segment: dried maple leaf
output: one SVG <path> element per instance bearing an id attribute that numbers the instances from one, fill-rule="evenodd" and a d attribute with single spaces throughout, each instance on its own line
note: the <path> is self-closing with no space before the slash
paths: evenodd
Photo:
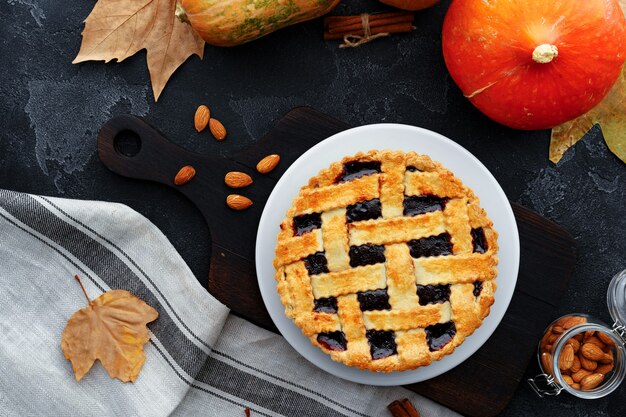
<path id="1" fill-rule="evenodd" d="M 93 301 L 89 299 L 79 278 L 75 276 L 88 300 L 89 305 L 75 312 L 69 320 L 63 333 L 61 345 L 65 358 L 71 361 L 77 382 L 91 369 L 95 360 L 99 359 L 111 378 L 117 378 L 124 382 L 135 381 L 142 367 L 146 357 L 143 347 L 150 337 L 146 324 L 155 320 L 159 312 L 126 290 L 113 290 L 105 293 Z"/>
<path id="2" fill-rule="evenodd" d="M 584 137 L 587 132 L 597 123 L 601 126 L 603 136 L 610 150 L 626 163 L 626 64 L 620 76 L 607 96 L 594 108 L 578 118 L 563 124 L 552 129 L 549 157 L 553 163 L 559 162 L 566 151 Z M 619 0 L 622 9 L 626 14 L 626 0 Z"/>
<path id="3" fill-rule="evenodd" d="M 81 47 L 79 53 L 72 63 L 78 63 L 91 60 L 101 60 L 108 62 L 115 59 L 119 62 L 146 48 L 147 60 L 155 101 L 157 100 L 170 77 L 179 66 L 193 54 L 203 58 L 204 42 L 188 23 L 184 23 L 176 17 L 176 0 L 99 0 L 85 22 Z"/>

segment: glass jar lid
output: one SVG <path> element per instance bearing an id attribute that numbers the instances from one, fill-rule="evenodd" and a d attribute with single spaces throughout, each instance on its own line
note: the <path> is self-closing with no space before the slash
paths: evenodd
<path id="1" fill-rule="evenodd" d="M 607 297 L 607 302 L 610 313 L 615 323 L 614 327 L 619 331 L 624 333 L 626 324 L 626 270 L 624 270 L 614 276 L 609 286 Z"/>

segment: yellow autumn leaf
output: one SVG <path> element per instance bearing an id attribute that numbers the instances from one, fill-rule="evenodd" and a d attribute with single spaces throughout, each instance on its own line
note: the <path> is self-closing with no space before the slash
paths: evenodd
<path id="1" fill-rule="evenodd" d="M 605 141 L 611 151 L 623 161 L 626 162 L 626 64 L 620 76 L 606 97 L 594 108 L 578 118 L 563 124 L 552 129 L 549 158 L 554 163 L 558 163 L 566 151 L 584 137 L 587 132 L 596 124 L 600 125 Z M 622 9 L 626 15 L 626 0 L 619 0 Z"/>
<path id="2" fill-rule="evenodd" d="M 626 65 L 620 76 L 606 98 L 591 110 L 582 116 L 552 129 L 550 148 L 550 160 L 555 163 L 559 162 L 565 152 L 582 138 L 596 124 L 600 124 L 604 138 L 610 150 L 626 163 Z"/>
<path id="3" fill-rule="evenodd" d="M 159 312 L 126 290 L 112 290 L 91 301 L 85 292 L 89 305 L 75 312 L 69 320 L 63 332 L 61 346 L 66 359 L 71 360 L 76 380 L 80 381 L 91 368 L 96 360 L 100 360 L 111 378 L 117 378 L 124 382 L 135 381 L 144 363 L 146 356 L 143 350 L 144 344 L 148 342 L 150 337 L 146 324 L 155 320 Z M 76 277 L 81 286 L 80 279 Z"/>
<path id="4" fill-rule="evenodd" d="M 91 60 L 108 62 L 114 59 L 120 62 L 141 50 L 146 48 L 147 60 L 155 101 L 157 100 L 170 77 L 175 71 L 190 56 L 196 53 L 202 60 L 204 48 L 204 42 L 188 23 L 181 22 L 176 16 L 176 0 L 99 0 L 85 22 L 85 28 L 82 34 L 83 38 L 80 50 L 73 63 L 78 63 Z"/>

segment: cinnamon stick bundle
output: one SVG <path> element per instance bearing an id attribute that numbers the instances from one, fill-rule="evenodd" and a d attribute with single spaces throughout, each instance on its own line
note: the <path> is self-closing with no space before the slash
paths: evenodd
<path id="1" fill-rule="evenodd" d="M 330 40 L 345 39 L 346 36 L 365 38 L 371 38 L 377 35 L 409 32 L 413 30 L 414 13 L 402 11 L 396 12 L 369 14 L 364 14 L 356 16 L 329 16 L 324 19 L 324 40 Z"/>

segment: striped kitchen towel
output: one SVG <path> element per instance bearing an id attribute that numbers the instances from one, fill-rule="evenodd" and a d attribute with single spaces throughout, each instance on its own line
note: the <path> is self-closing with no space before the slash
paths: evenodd
<path id="1" fill-rule="evenodd" d="M 5 416 L 222 416 L 245 417 L 244 409 L 249 408 L 252 416 L 360 416 L 388 416 L 387 403 L 407 396 L 425 417 L 451 417 L 459 415 L 403 388 L 380 388 L 351 383 L 334 377 L 316 368 L 296 353 L 281 337 L 234 316 L 202 287 L 164 235 L 146 219 L 126 206 L 120 204 L 47 198 L 0 190 L 0 391 L 0 415 Z M 147 359 L 136 383 L 124 383 L 110 378 L 98 363 L 79 383 L 75 381 L 71 365 L 64 357 L 60 347 L 61 334 L 69 317 L 85 304 L 84 296 L 72 277 L 76 274 L 80 276 L 88 294 L 93 298 L 110 289 L 126 289 L 159 310 L 160 317 L 149 325 L 151 340 L 146 346 Z"/>

